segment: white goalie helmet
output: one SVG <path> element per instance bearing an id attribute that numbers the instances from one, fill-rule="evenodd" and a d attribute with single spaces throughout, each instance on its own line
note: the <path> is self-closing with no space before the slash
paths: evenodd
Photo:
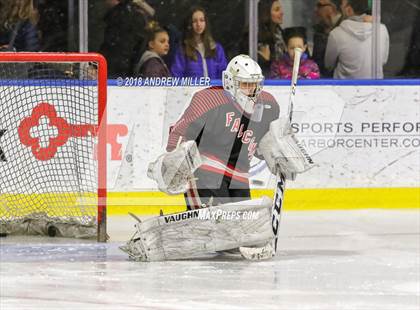
<path id="1" fill-rule="evenodd" d="M 229 62 L 225 71 L 223 71 L 223 88 L 232 95 L 238 104 L 248 113 L 252 113 L 254 110 L 254 106 L 262 90 L 264 78 L 260 65 L 247 55 L 238 55 Z M 247 93 L 240 87 L 241 83 L 243 87 L 247 88 L 247 85 L 253 89 Z"/>

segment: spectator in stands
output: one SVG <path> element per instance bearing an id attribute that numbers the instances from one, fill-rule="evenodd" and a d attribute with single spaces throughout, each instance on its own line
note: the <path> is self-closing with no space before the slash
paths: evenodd
<path id="1" fill-rule="evenodd" d="M 320 74 L 318 66 L 313 60 L 309 59 L 307 52 L 307 42 L 306 29 L 303 27 L 292 27 L 284 29 L 284 35 L 287 46 L 287 52 L 283 55 L 282 59 L 273 61 L 271 65 L 270 78 L 277 79 L 291 79 L 293 70 L 294 56 L 294 48 L 301 48 L 304 52 L 302 54 L 298 73 L 298 77 L 304 79 L 320 79 Z"/>
<path id="2" fill-rule="evenodd" d="M 105 0 L 106 4 L 109 8 L 104 18 L 105 23 L 104 40 L 100 48 L 100 52 L 106 57 L 108 64 L 108 77 L 113 78 L 121 76 L 127 76 L 131 75 L 135 64 L 138 60 L 138 56 L 144 48 L 145 42 L 144 38 L 145 34 L 146 17 L 137 5 L 131 0 Z"/>
<path id="3" fill-rule="evenodd" d="M 190 12 L 185 21 L 185 29 L 183 43 L 177 48 L 171 68 L 173 76 L 180 77 L 184 76 L 193 77 L 209 77 L 212 79 L 220 79 L 222 72 L 226 67 L 227 63 L 223 47 L 212 38 L 208 18 L 205 10 L 200 7 L 193 7 Z"/>
<path id="4" fill-rule="evenodd" d="M 373 26 L 371 22 L 367 21 L 365 12 L 369 9 L 368 4 L 368 0 L 342 0 L 341 5 L 341 9 L 345 18 L 338 27 L 331 31 L 328 40 L 325 57 L 325 67 L 330 70 L 334 69 L 334 78 L 344 79 L 349 78 L 363 79 L 372 77 L 372 30 Z M 381 42 L 377 56 L 383 66 L 387 62 L 389 51 L 389 36 L 385 25 L 380 24 L 380 34 Z M 379 77 L 383 79 L 383 69 L 381 65 L 380 69 Z"/>
<path id="5" fill-rule="evenodd" d="M 287 51 L 287 47 L 284 38 L 283 30 L 281 26 L 283 22 L 283 16 L 284 14 L 281 2 L 278 0 L 261 0 L 258 7 L 259 19 L 258 46 L 258 62 L 262 69 L 264 75 L 266 76 L 269 74 L 271 62 L 280 60 Z"/>
<path id="6" fill-rule="evenodd" d="M 32 0 L 0 0 L 0 51 L 39 51 L 39 41 L 36 23 L 36 16 Z"/>
<path id="7" fill-rule="evenodd" d="M 170 75 L 169 70 L 162 57 L 167 55 L 170 47 L 169 42 L 169 36 L 167 31 L 159 26 L 157 23 L 151 23 L 149 27 L 146 29 L 148 33 L 146 38 L 147 40 L 147 49 L 142 55 L 139 61 L 134 70 L 134 74 L 137 76 L 150 77 L 169 77 Z"/>
<path id="8" fill-rule="evenodd" d="M 76 40 L 76 34 L 72 35 L 74 40 L 70 41 L 72 39 L 68 34 L 68 4 L 66 1 L 46 0 L 38 0 L 38 7 L 40 18 L 39 22 L 37 25 L 40 32 L 41 50 L 45 52 L 59 52 L 78 51 L 78 46 Z"/>
<path id="9" fill-rule="evenodd" d="M 318 65 L 320 69 L 321 75 L 322 77 L 331 78 L 333 75 L 333 71 L 327 70 L 325 67 L 324 62 L 325 52 L 329 34 L 332 30 L 340 24 L 343 18 L 342 14 L 340 12 L 340 6 L 341 0 L 318 0 L 316 4 L 316 14 L 318 18 L 319 23 L 314 26 L 314 35 L 313 39 L 314 43 L 313 50 L 313 58 Z"/>
<path id="10" fill-rule="evenodd" d="M 147 21 L 151 21 L 152 17 L 153 19 L 155 15 L 155 9 L 151 6 L 148 4 L 146 0 L 132 0 L 133 2 L 137 7 L 136 9 L 145 16 L 146 20 Z"/>
<path id="11" fill-rule="evenodd" d="M 412 32 L 411 41 L 409 47 L 408 56 L 407 54 L 406 62 L 402 74 L 407 77 L 416 78 L 420 78 L 420 31 L 417 30 L 420 29 L 420 10 L 419 10 L 413 27 L 414 31 Z"/>

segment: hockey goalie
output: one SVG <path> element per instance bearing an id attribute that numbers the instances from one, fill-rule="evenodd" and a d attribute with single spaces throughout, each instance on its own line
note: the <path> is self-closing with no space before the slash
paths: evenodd
<path id="1" fill-rule="evenodd" d="M 148 176 L 156 181 L 160 190 L 171 195 L 183 193 L 188 211 L 176 214 L 164 215 L 137 222 L 135 235 L 121 249 L 127 253 L 132 260 L 141 261 L 151 261 L 192 258 L 211 253 L 229 253 L 236 252 L 249 259 L 261 259 L 273 257 L 275 250 L 273 242 L 277 237 L 278 224 L 281 208 L 277 205 L 283 196 L 285 179 L 294 179 L 296 174 L 306 171 L 312 164 L 304 150 L 297 142 L 291 130 L 288 119 L 279 118 L 279 106 L 273 96 L 262 90 L 264 78 L 260 67 L 253 59 L 245 55 L 240 55 L 232 58 L 223 74 L 223 87 L 210 87 L 197 92 L 181 117 L 172 128 L 167 142 L 167 152 L 158 157 L 148 168 Z M 272 173 L 280 177 L 280 187 L 273 202 L 270 198 L 251 200 L 248 173 L 253 155 L 263 159 Z"/>

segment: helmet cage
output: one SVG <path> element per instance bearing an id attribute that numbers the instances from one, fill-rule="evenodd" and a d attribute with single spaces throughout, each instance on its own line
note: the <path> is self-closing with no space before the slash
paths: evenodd
<path id="1" fill-rule="evenodd" d="M 254 75 L 257 77 L 253 77 L 247 78 L 236 76 L 238 77 L 234 77 L 233 82 L 234 87 L 235 97 L 240 93 L 244 94 L 246 96 L 255 102 L 256 102 L 257 99 L 263 88 L 264 81 L 264 77 L 260 75 Z M 256 84 L 255 90 L 253 95 L 245 94 L 241 89 L 240 84 L 243 83 Z"/>

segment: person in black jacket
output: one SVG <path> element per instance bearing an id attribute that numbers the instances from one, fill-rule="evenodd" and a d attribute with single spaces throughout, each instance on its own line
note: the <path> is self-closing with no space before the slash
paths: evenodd
<path id="1" fill-rule="evenodd" d="M 39 51 L 39 40 L 36 25 L 36 15 L 34 9 L 32 0 L 0 0 L 0 51 L 26 51 L 30 52 L 35 51 Z"/>
<path id="2" fill-rule="evenodd" d="M 283 17 L 284 13 L 283 11 L 282 2 L 278 0 L 260 0 L 258 11 L 260 16 L 259 19 L 258 46 L 258 62 L 263 70 L 263 74 L 267 77 L 272 61 L 279 61 L 287 51 L 287 44 L 285 43 L 283 30 L 281 26 L 283 22 Z"/>
<path id="3" fill-rule="evenodd" d="M 100 48 L 100 53 L 104 55 L 108 63 L 108 77 L 112 78 L 130 76 L 141 50 L 144 49 L 144 30 L 146 23 L 145 17 L 137 5 L 131 0 L 106 0 L 106 4 L 110 7 L 103 19 L 106 25 L 104 33 L 104 40 Z"/>
<path id="4" fill-rule="evenodd" d="M 319 22 L 318 24 L 314 25 L 314 35 L 313 39 L 314 43 L 313 50 L 313 60 L 318 64 L 321 73 L 321 77 L 326 78 L 333 78 L 333 72 L 325 68 L 324 60 L 329 33 L 340 24 L 343 19 L 343 17 L 340 11 L 340 0 L 318 0 L 316 4 L 316 12 Z"/>
<path id="5" fill-rule="evenodd" d="M 258 26 L 258 63 L 262 70 L 264 76 L 269 76 L 270 72 L 270 68 L 272 61 L 279 61 L 287 51 L 287 46 L 284 39 L 284 35 L 282 27 L 284 13 L 282 3 L 280 0 L 260 0 L 258 4 L 259 25 Z M 240 49 L 244 54 L 248 53 L 248 35 L 249 37 L 248 27 L 246 27 L 240 45 L 241 45 Z"/>
<path id="6" fill-rule="evenodd" d="M 37 25 L 41 35 L 41 50 L 44 52 L 73 52 L 78 51 L 78 43 L 77 41 L 78 37 L 75 32 L 71 37 L 69 34 L 69 10 L 67 1 L 45 0 L 38 0 L 39 21 Z"/>

